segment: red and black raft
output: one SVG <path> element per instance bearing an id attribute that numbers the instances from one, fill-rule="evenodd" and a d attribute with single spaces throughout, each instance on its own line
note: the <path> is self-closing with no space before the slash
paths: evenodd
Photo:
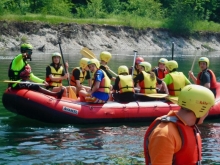
<path id="1" fill-rule="evenodd" d="M 69 98 L 64 97 L 61 99 L 57 99 L 53 97 L 37 92 L 25 89 L 16 90 L 12 90 L 6 89 L 3 95 L 2 100 L 4 107 L 8 110 L 14 113 L 25 116 L 29 118 L 49 123 L 78 124 L 101 123 L 107 123 L 130 122 L 145 122 L 154 120 L 156 117 L 167 114 L 171 110 L 178 110 L 181 108 L 176 104 L 169 102 L 161 101 L 139 102 L 122 103 L 112 102 L 108 102 L 104 104 L 97 104 L 81 102 L 77 100 L 73 100 Z M 220 117 L 220 83 L 218 83 L 216 102 L 214 107 L 210 110 L 208 118 L 211 119 Z"/>

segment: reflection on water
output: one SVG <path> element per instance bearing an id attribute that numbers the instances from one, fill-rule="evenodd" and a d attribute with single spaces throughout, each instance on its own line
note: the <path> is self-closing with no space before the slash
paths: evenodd
<path id="1" fill-rule="evenodd" d="M 143 140 L 145 132 L 150 123 L 131 123 L 100 125 L 59 125 L 44 123 L 18 116 L 6 110 L 0 101 L 0 164 L 81 164 L 94 164 L 98 165 L 103 164 L 144 164 L 143 147 Z M 220 142 L 219 138 L 220 134 L 220 123 L 218 119 L 214 121 L 208 121 L 200 127 L 203 139 L 203 148 L 202 152 L 203 158 L 203 164 L 220 164 Z M 194 53 L 199 57 L 201 55 L 210 57 L 211 68 L 215 73 L 220 82 L 220 72 L 218 71 L 219 63 L 219 52 L 176 52 L 174 57 L 179 63 L 179 69 L 186 74 L 191 67 Z M 33 52 L 33 61 L 30 62 L 34 74 L 42 78 L 45 78 L 45 68 L 51 61 L 51 52 L 42 53 Z M 113 57 L 109 63 L 109 65 L 115 73 L 119 65 L 124 65 L 131 66 L 133 62 L 133 52 L 112 52 Z M 0 59 L 1 81 L 7 79 L 7 69 L 12 57 L 20 52 L 0 52 Z M 145 60 L 151 62 L 152 66 L 156 66 L 159 58 L 164 57 L 171 59 L 170 52 L 138 52 L 139 55 L 143 56 Z M 65 61 L 69 61 L 70 66 L 69 71 L 71 71 L 74 66 L 78 66 L 79 60 L 81 56 L 78 51 L 72 52 L 64 52 Z M 7 85 L 0 82 L 0 92 L 2 94 Z M 199 71 L 199 67 L 195 63 L 194 72 L 196 75 Z M 101 51 L 93 51 L 98 55 Z M 0 95 L 1 100 L 2 95 Z"/>

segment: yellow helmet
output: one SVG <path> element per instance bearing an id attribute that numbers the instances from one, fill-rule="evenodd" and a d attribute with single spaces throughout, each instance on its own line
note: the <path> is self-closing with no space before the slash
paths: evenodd
<path id="1" fill-rule="evenodd" d="M 80 62 L 79 63 L 81 68 L 84 69 L 87 67 L 88 63 L 88 61 L 91 59 L 85 58 L 81 58 Z"/>
<path id="2" fill-rule="evenodd" d="M 215 103 L 215 99 L 214 95 L 211 90 L 203 86 L 199 85 L 195 85 L 191 84 L 193 85 L 188 85 L 186 86 L 182 89 L 178 98 L 178 105 L 182 107 L 186 108 L 194 112 L 196 117 L 196 118 L 200 118 L 204 116 Z"/>
<path id="3" fill-rule="evenodd" d="M 100 66 L 100 62 L 96 59 L 91 59 L 88 61 L 88 65 L 92 64 L 96 64 L 95 65 L 98 69 Z"/>
<path id="4" fill-rule="evenodd" d="M 173 71 L 171 70 L 176 69 L 178 68 L 178 63 L 174 60 L 169 60 L 171 61 L 167 61 L 165 64 L 169 71 Z"/>
<path id="5" fill-rule="evenodd" d="M 151 70 L 151 64 L 148 62 L 141 62 L 139 65 L 144 67 L 146 72 L 152 71 Z"/>
<path id="6" fill-rule="evenodd" d="M 118 70 L 118 74 L 126 73 L 129 74 L 129 71 L 127 66 L 123 65 L 121 66 L 119 66 Z"/>
<path id="7" fill-rule="evenodd" d="M 56 56 L 60 57 L 61 59 L 61 54 L 58 52 L 56 52 L 52 54 L 52 58 Z"/>
<path id="8" fill-rule="evenodd" d="M 100 59 L 106 62 L 110 62 L 109 61 L 112 57 L 111 53 L 110 53 L 106 51 L 102 51 L 104 52 L 101 52 L 100 57 Z"/>
<path id="9" fill-rule="evenodd" d="M 160 58 L 158 62 L 159 63 L 165 64 L 165 63 L 169 61 L 165 58 Z"/>
<path id="10" fill-rule="evenodd" d="M 209 59 L 206 57 L 200 57 L 199 60 L 199 62 L 206 62 L 207 63 L 207 67 L 209 67 Z"/>

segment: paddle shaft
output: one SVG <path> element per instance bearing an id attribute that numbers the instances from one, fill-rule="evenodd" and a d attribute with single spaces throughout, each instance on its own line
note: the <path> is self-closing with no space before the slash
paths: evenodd
<path id="1" fill-rule="evenodd" d="M 64 67 L 65 74 L 66 73 L 68 73 L 68 70 L 66 69 L 65 62 L 62 50 L 60 41 L 57 43 L 59 44 L 60 52 L 61 54 Z M 68 79 L 68 87 L 70 85 L 70 81 L 68 76 L 67 81 Z"/>
<path id="2" fill-rule="evenodd" d="M 193 71 L 194 66 L 196 58 L 196 54 L 197 55 L 196 53 L 192 64 L 190 72 L 191 71 Z M 188 80 L 190 77 L 189 75 Z"/>
<path id="3" fill-rule="evenodd" d="M 137 54 L 137 52 L 138 51 L 134 50 L 134 57 L 133 62 L 132 75 L 132 79 L 133 77 L 135 66 L 135 62 Z"/>

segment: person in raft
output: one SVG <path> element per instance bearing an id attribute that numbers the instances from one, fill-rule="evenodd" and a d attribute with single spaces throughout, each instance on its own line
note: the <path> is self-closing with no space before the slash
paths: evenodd
<path id="1" fill-rule="evenodd" d="M 129 71 L 127 66 L 121 65 L 123 66 L 119 66 L 118 71 L 118 76 L 116 77 L 115 84 L 113 86 L 113 91 L 112 96 L 113 94 L 114 101 L 121 102 L 129 102 L 136 101 L 135 93 L 134 89 L 134 85 L 131 74 L 130 76 L 129 73 Z"/>
<path id="2" fill-rule="evenodd" d="M 81 58 L 79 64 L 81 66 L 73 68 L 71 78 L 70 84 L 76 88 L 76 92 L 78 96 L 80 90 L 83 89 L 85 89 L 87 91 L 91 89 L 92 82 L 90 72 L 88 67 L 88 63 L 89 59 L 87 58 Z M 86 78 L 87 81 L 88 79 L 88 86 L 86 86 L 82 85 L 82 84 Z"/>
<path id="3" fill-rule="evenodd" d="M 33 47 L 31 44 L 27 43 L 23 43 L 20 48 L 21 52 L 21 54 L 17 55 L 12 61 L 9 67 L 9 70 L 8 75 L 10 80 L 17 81 L 29 81 L 29 80 L 36 83 L 44 83 L 46 87 L 47 85 L 48 87 L 48 83 L 42 79 L 39 78 L 33 74 L 31 70 L 31 66 L 28 64 L 27 59 L 30 59 L 31 61 L 31 58 Z M 64 88 L 63 88 L 58 92 L 52 92 L 35 84 L 31 84 L 31 82 L 29 83 L 19 83 L 9 84 L 9 88 L 10 87 L 13 89 L 28 89 L 36 91 L 49 95 L 57 97 L 59 100 L 62 96 L 64 91 Z"/>
<path id="4" fill-rule="evenodd" d="M 54 92 L 56 92 L 60 90 L 60 88 L 64 88 L 65 89 L 63 95 L 63 96 L 67 96 L 67 94 L 69 90 L 69 85 L 68 87 L 64 87 L 62 83 L 62 80 L 67 80 L 69 76 L 69 74 L 67 73 L 65 73 L 65 71 L 61 63 L 61 58 L 62 58 L 60 53 L 56 52 L 52 54 L 52 63 L 48 66 L 46 68 L 46 82 L 50 85 L 46 87 L 48 88 L 46 89 L 50 89 Z M 68 70 L 68 63 L 65 64 L 66 70 Z M 75 91 L 75 89 L 76 88 L 72 87 L 71 88 Z"/>
<path id="5" fill-rule="evenodd" d="M 108 51 L 104 51 L 100 53 L 100 69 L 101 69 L 106 73 L 110 80 L 115 81 L 115 77 L 113 77 L 109 71 L 109 69 L 108 65 L 107 65 L 110 60 L 112 57 L 111 53 L 107 52 Z"/>
<path id="6" fill-rule="evenodd" d="M 145 161 L 146 165 L 153 165 L 164 164 L 168 165 L 175 164 L 175 165 L 182 164 L 192 165 L 201 164 L 201 157 L 202 145 L 200 133 L 198 129 L 197 124 L 202 124 L 204 120 L 208 114 L 210 109 L 215 103 L 215 98 L 212 92 L 208 89 L 202 86 L 198 85 L 191 84 L 184 87 L 180 92 L 178 99 L 178 105 L 182 108 L 177 111 L 170 111 L 167 115 L 160 117 L 156 118 L 152 123 L 147 130 L 144 137 L 144 151 Z"/>
<path id="7" fill-rule="evenodd" d="M 209 69 L 208 68 L 210 63 L 208 58 L 206 57 L 200 57 L 198 63 L 199 63 L 200 71 L 197 77 L 195 77 L 192 71 L 189 71 L 189 75 L 191 79 L 192 79 L 194 83 L 200 85 L 204 86 L 208 88 L 212 91 L 216 98 L 216 92 L 217 82 L 216 77 L 213 71 Z"/>
<path id="8" fill-rule="evenodd" d="M 166 69 L 165 64 L 168 60 L 165 58 L 160 58 L 158 62 L 158 66 L 154 67 L 152 70 L 159 79 L 163 80 L 166 74 L 168 73 Z M 157 88 L 158 92 L 163 91 L 161 92 L 162 94 L 164 90 L 161 85 L 157 84 Z"/>
<path id="9" fill-rule="evenodd" d="M 138 100 L 141 101 L 151 101 L 156 99 L 154 98 L 152 98 L 145 95 L 146 94 L 153 94 L 157 93 L 156 88 L 156 84 L 161 84 L 163 88 L 164 88 L 166 93 L 169 94 L 166 84 L 163 81 L 156 77 L 155 73 L 151 71 L 151 64 L 147 62 L 141 62 L 139 65 L 139 69 L 140 73 L 134 78 L 134 82 L 136 83 L 138 82 L 140 88 L 140 92 L 138 96 Z"/>
<path id="10" fill-rule="evenodd" d="M 177 70 L 178 68 L 178 64 L 175 60 L 171 60 L 165 63 L 166 67 L 166 68 L 168 72 L 163 80 L 166 84 L 168 88 L 170 96 L 178 96 L 182 88 L 187 85 L 191 84 L 190 82 L 182 72 L 178 72 Z"/>
<path id="11" fill-rule="evenodd" d="M 79 93 L 80 101 L 92 102 L 93 103 L 104 103 L 108 101 L 109 97 L 111 81 L 103 70 L 99 69 L 100 65 L 99 61 L 96 59 L 90 59 L 92 60 L 88 61 L 88 66 L 90 70 L 93 74 L 93 83 L 91 88 L 90 91 L 80 90 Z"/>

